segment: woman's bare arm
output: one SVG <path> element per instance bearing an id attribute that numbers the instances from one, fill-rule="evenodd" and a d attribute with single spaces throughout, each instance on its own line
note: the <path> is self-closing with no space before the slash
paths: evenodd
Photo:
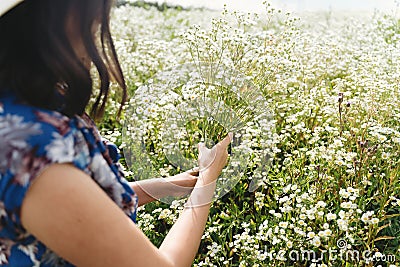
<path id="1" fill-rule="evenodd" d="M 187 195 L 191 192 L 197 181 L 198 170 L 191 170 L 171 177 L 163 178 L 157 178 L 132 182 L 129 183 L 132 188 L 138 196 L 139 202 L 139 206 L 143 205 L 148 203 L 168 196 L 179 197 Z"/>
<path id="2" fill-rule="evenodd" d="M 209 212 L 211 197 L 207 193 L 202 201 L 205 205 L 186 208 L 170 231 L 158 250 L 141 231 L 88 175 L 69 164 L 54 164 L 37 177 L 29 189 L 22 205 L 21 216 L 22 223 L 25 228 L 47 246 L 59 255 L 77 266 L 133 266 L 160 267 L 191 266 L 197 251 Z M 196 184 L 196 194 L 201 195 L 202 187 L 215 181 L 226 162 L 226 148 L 230 141 L 224 141 L 219 147 L 215 163 L 206 170 L 202 172 Z"/>

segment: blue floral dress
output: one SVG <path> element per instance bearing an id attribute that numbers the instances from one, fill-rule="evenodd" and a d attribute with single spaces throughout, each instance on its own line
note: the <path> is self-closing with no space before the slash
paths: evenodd
<path id="1" fill-rule="evenodd" d="M 122 210 L 134 221 L 136 220 L 137 197 L 125 179 L 116 157 L 115 149 L 102 140 L 93 122 L 86 116 L 77 116 L 69 118 L 57 112 L 37 108 L 20 103 L 12 96 L 0 96 L 0 240 L 0 266 L 73 266 L 54 253 L 24 229 L 21 224 L 20 215 L 21 207 L 24 197 L 32 182 L 44 169 L 54 163 L 71 163 L 94 179 L 97 183 Z"/>

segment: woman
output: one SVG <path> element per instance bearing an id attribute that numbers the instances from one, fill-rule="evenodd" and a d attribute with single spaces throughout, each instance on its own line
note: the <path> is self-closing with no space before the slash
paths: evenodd
<path id="1" fill-rule="evenodd" d="M 204 229 L 215 188 L 216 180 L 227 161 L 227 148 L 231 138 L 227 137 L 211 149 L 207 149 L 203 144 L 199 144 L 199 170 L 185 173 L 166 179 L 148 180 L 144 183 L 128 183 L 124 178 L 118 164 L 99 135 L 91 119 L 84 113 L 92 93 L 91 64 L 96 67 L 101 82 L 99 93 L 91 109 L 91 115 L 95 118 L 101 118 L 108 95 L 110 79 L 114 79 L 122 89 L 122 104 L 126 98 L 126 89 L 109 30 L 109 16 L 112 0 L 0 0 L 0 138 L 2 145 L 0 152 L 0 266 L 163 266 L 190 266 L 196 254 Z M 186 207 L 167 235 L 161 246 L 157 248 L 149 241 L 135 224 L 137 206 L 167 195 L 181 195 L 189 192 L 193 188 Z"/>

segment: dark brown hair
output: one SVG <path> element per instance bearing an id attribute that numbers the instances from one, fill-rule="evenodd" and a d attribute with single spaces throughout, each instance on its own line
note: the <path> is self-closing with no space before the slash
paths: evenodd
<path id="1" fill-rule="evenodd" d="M 109 23 L 110 11 L 113 4 L 113 0 L 26 0 L 0 18 L 0 92 L 7 90 L 14 92 L 21 99 L 31 105 L 60 111 L 68 116 L 79 115 L 83 114 L 92 94 L 93 81 L 90 73 L 90 69 L 76 53 L 75 48 L 70 39 L 68 32 L 73 32 L 81 41 L 86 53 L 86 60 L 92 62 L 97 70 L 100 81 L 100 92 L 96 97 L 96 101 L 92 106 L 91 115 L 97 119 L 103 115 L 107 98 L 109 94 L 110 81 L 112 77 L 122 88 L 122 105 L 126 99 L 126 87 L 124 79 L 111 36 Z M 72 21 L 73 28 L 67 28 L 67 22 Z"/>

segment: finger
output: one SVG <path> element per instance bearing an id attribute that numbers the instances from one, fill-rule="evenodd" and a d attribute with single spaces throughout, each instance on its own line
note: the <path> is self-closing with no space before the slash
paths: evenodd
<path id="1" fill-rule="evenodd" d="M 205 144 L 201 142 L 199 143 L 198 144 L 199 157 L 201 157 L 203 153 L 201 152 L 204 151 L 205 147 Z"/>
<path id="2" fill-rule="evenodd" d="M 224 147 L 222 148 L 227 148 L 230 143 L 232 142 L 233 138 L 233 134 L 231 131 L 220 143 L 219 141 L 220 146 Z"/>
<path id="3" fill-rule="evenodd" d="M 205 144 L 203 142 L 199 142 L 201 143 L 198 143 L 198 148 L 200 151 L 200 149 L 205 147 Z"/>

